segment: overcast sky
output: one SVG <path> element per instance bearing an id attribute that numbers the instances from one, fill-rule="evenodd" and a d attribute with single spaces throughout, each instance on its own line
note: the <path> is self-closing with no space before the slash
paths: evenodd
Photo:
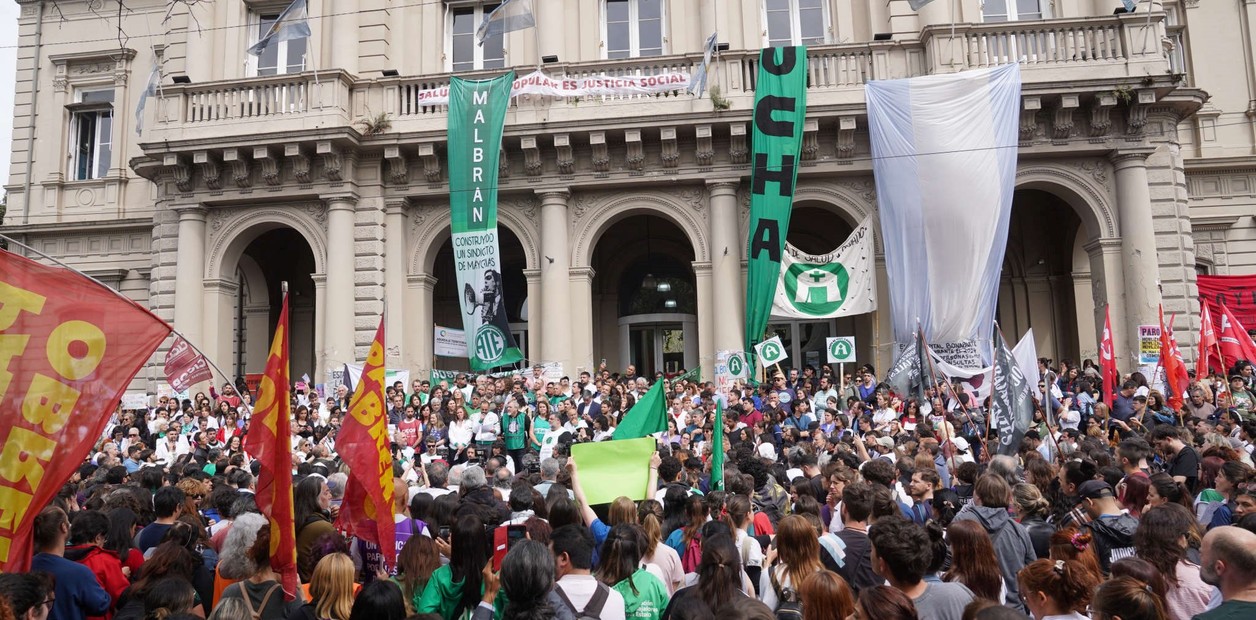
<path id="1" fill-rule="evenodd" d="M 15 76 L 17 49 L 12 47 L 0 48 L 0 185 L 8 184 L 11 152 Z M 17 41 L 19 5 L 12 0 L 0 0 L 0 46 L 14 45 Z"/>

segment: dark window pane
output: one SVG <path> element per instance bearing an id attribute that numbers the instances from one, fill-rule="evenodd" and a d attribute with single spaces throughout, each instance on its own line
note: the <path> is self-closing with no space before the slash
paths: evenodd
<path id="1" fill-rule="evenodd" d="M 641 55 L 647 55 L 645 50 L 652 49 L 659 49 L 661 54 L 662 40 L 661 28 L 662 26 L 661 19 L 653 19 L 651 20 L 641 20 L 639 27 L 639 46 L 641 49 Z"/>
<path id="2" fill-rule="evenodd" d="M 299 38 L 290 40 L 286 42 L 287 49 L 286 58 L 287 72 L 292 73 L 303 71 L 305 63 L 304 61 L 308 43 L 306 38 Z"/>
<path id="3" fill-rule="evenodd" d="M 660 18 L 662 10 L 661 0 L 638 0 L 638 17 L 641 19 L 647 19 Z"/>
<path id="4" fill-rule="evenodd" d="M 620 57 L 627 57 L 630 52 L 630 35 L 629 24 L 626 22 L 607 23 L 607 42 L 608 56 L 613 58 Z M 622 53 L 622 55 L 617 56 L 611 54 Z"/>
<path id="5" fill-rule="evenodd" d="M 768 34 L 770 41 L 784 41 L 788 43 L 791 38 L 791 14 L 787 11 L 769 11 L 767 14 Z"/>
<path id="6" fill-rule="evenodd" d="M 455 66 L 466 63 L 474 63 L 474 52 L 476 44 L 474 35 L 470 34 L 454 34 L 452 42 L 452 61 Z"/>
<path id="7" fill-rule="evenodd" d="M 479 25 L 475 18 L 475 13 L 473 9 L 467 8 L 462 9 L 455 9 L 453 12 L 453 23 L 452 32 L 454 35 L 474 33 Z"/>
<path id="8" fill-rule="evenodd" d="M 627 21 L 629 18 L 629 4 L 628 0 L 608 0 L 606 8 L 608 21 Z"/>

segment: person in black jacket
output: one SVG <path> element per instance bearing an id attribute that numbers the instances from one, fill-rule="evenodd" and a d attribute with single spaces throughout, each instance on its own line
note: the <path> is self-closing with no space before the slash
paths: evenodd
<path id="1" fill-rule="evenodd" d="M 1133 539 L 1134 533 L 1138 526 L 1138 520 L 1121 510 L 1117 503 L 1113 489 L 1107 482 L 1100 480 L 1090 480 L 1080 486 L 1078 493 L 1092 521 L 1084 526 L 1092 535 L 1095 552 L 1099 559 L 1100 567 L 1105 576 L 1109 573 L 1112 562 L 1135 555 Z"/>
<path id="2" fill-rule="evenodd" d="M 821 553 L 821 558 L 826 568 L 839 574 L 850 586 L 856 594 L 862 589 L 882 584 L 884 580 L 873 571 L 871 556 L 872 544 L 867 532 L 869 518 L 872 512 L 874 497 L 872 486 L 865 482 L 857 482 L 846 485 L 842 495 L 841 515 L 844 526 L 842 530 L 833 534 L 844 544 L 844 553 L 840 561 L 830 553 Z"/>
<path id="3" fill-rule="evenodd" d="M 1050 511 L 1050 502 L 1043 497 L 1040 490 L 1036 486 L 1026 483 L 1020 483 L 1013 488 L 1013 500 L 1017 518 L 1028 532 L 1036 555 L 1038 559 L 1044 559 L 1048 557 L 1050 548 L 1050 539 L 1055 530 L 1055 526 L 1045 521 Z"/>
<path id="4" fill-rule="evenodd" d="M 459 488 L 462 497 L 458 507 L 455 512 L 455 518 L 469 514 L 477 516 L 486 525 L 494 527 L 509 519 L 510 511 L 508 505 L 496 498 L 491 488 L 487 484 L 484 470 L 478 466 L 469 466 L 463 472 Z"/>

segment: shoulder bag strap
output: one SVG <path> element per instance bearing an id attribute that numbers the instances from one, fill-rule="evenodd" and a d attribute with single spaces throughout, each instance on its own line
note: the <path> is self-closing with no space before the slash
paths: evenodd
<path id="1" fill-rule="evenodd" d="M 599 617 L 609 597 L 610 589 L 608 586 L 599 582 L 596 590 L 582 613 L 586 616 Z"/>
<path id="2" fill-rule="evenodd" d="M 573 615 L 581 613 L 574 606 L 574 605 L 565 593 L 561 587 L 555 586 L 554 590 L 555 590 L 558 595 L 565 605 L 569 608 Z"/>
<path id="3" fill-rule="evenodd" d="M 257 614 L 260 615 L 264 610 L 275 591 L 280 589 L 282 587 L 278 584 L 276 584 L 267 591 L 260 604 L 258 608 Z"/>

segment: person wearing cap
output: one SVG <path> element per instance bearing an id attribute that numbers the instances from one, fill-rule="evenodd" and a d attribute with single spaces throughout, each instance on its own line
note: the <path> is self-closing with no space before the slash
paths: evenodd
<path id="1" fill-rule="evenodd" d="M 1241 417 L 1246 421 L 1252 421 L 1256 412 L 1256 397 L 1253 396 L 1243 375 L 1236 374 L 1229 377 L 1230 385 L 1230 394 L 1231 406 L 1238 411 Z"/>
<path id="2" fill-rule="evenodd" d="M 1083 526 L 1092 536 L 1094 549 L 1099 560 L 1100 566 L 1105 576 L 1109 573 L 1112 562 L 1135 555 L 1133 537 L 1138 525 L 1138 520 L 1119 507 L 1113 488 L 1105 480 L 1088 480 L 1079 487 L 1078 496 L 1092 520 Z"/>
<path id="3" fill-rule="evenodd" d="M 882 436 L 875 439 L 870 445 L 877 454 L 875 458 L 885 458 L 891 462 L 895 462 L 895 442 L 892 437 Z"/>
<path id="4" fill-rule="evenodd" d="M 972 454 L 970 444 L 968 440 L 962 436 L 956 436 L 951 439 L 953 450 L 953 454 L 952 459 L 956 468 L 961 464 L 968 462 L 976 462 Z"/>

